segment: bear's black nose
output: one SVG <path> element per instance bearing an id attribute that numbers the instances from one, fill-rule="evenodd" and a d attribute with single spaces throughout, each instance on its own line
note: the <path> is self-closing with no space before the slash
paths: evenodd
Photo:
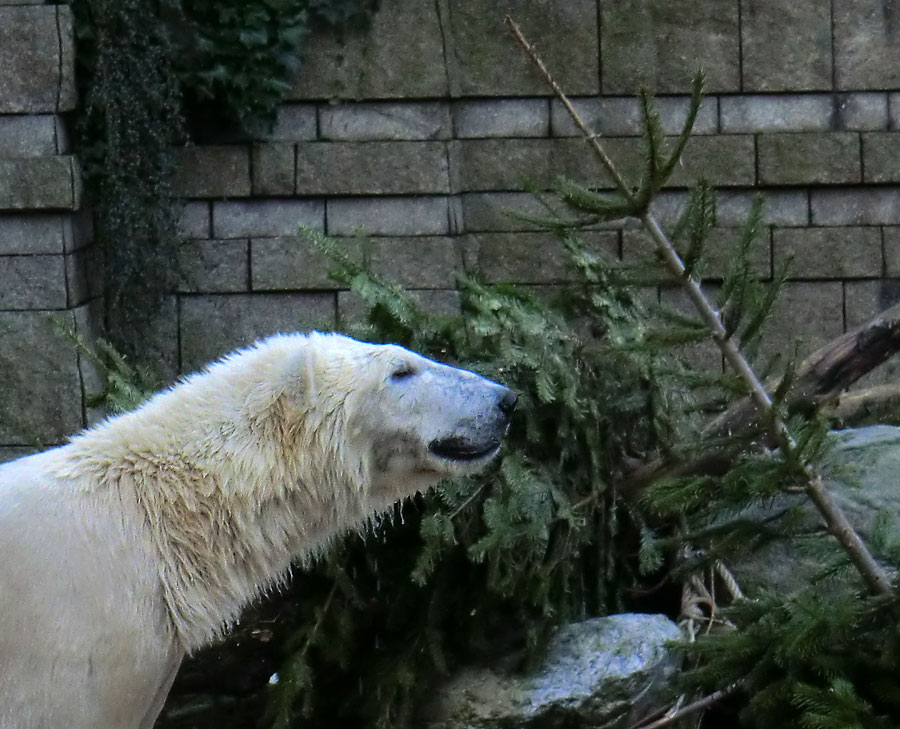
<path id="1" fill-rule="evenodd" d="M 507 415 L 511 414 L 515 408 L 518 397 L 514 391 L 507 389 L 501 397 L 498 403 L 498 406 L 503 413 Z"/>

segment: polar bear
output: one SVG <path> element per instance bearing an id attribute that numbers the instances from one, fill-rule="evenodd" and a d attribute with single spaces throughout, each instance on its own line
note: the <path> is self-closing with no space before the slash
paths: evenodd
<path id="1" fill-rule="evenodd" d="M 437 363 L 397 346 L 365 344 L 337 334 L 279 334 L 227 357 L 153 398 L 134 412 L 111 419 L 73 438 L 69 444 L 0 466 L 0 726 L 4 729 L 150 729 L 157 718 L 183 656 L 216 639 L 261 592 L 284 578 L 292 559 L 313 553 L 331 538 L 448 475 L 475 472 L 497 453 L 516 399 L 514 392 L 470 372 Z"/>

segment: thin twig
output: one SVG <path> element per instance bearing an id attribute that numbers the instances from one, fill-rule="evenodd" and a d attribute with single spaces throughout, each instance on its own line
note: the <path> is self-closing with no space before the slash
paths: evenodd
<path id="1" fill-rule="evenodd" d="M 701 699 L 686 705 L 671 713 L 655 721 L 649 723 L 631 727 L 631 729 L 660 729 L 672 724 L 686 716 L 703 710 L 717 703 L 733 693 L 740 687 L 740 684 L 736 683 L 721 690 L 715 692 Z"/>
<path id="2" fill-rule="evenodd" d="M 772 435 L 785 456 L 789 459 L 796 450 L 796 444 L 785 423 L 775 412 L 768 392 L 741 351 L 730 337 L 717 312 L 704 295 L 698 282 L 689 275 L 677 251 L 652 214 L 646 209 L 639 213 L 639 218 L 653 239 L 662 258 L 672 274 L 682 285 L 703 320 L 709 328 L 714 340 L 731 366 L 747 385 L 759 411 L 770 424 Z M 873 594 L 884 595 L 893 593 L 891 581 L 828 492 L 820 476 L 806 464 L 802 469 L 805 481 L 804 490 L 823 518 L 830 532 L 839 542 Z M 564 106 L 595 152 L 621 194 L 632 204 L 635 200 L 626 183 L 594 134 L 582 120 L 565 94 L 553 78 L 531 44 L 525 38 L 519 27 L 510 17 L 506 16 L 506 23 L 513 35 L 531 59 L 544 79 Z"/>
<path id="3" fill-rule="evenodd" d="M 614 164 L 598 141 L 598 135 L 592 132 L 581 119 L 565 94 L 552 77 L 532 45 L 527 41 L 518 25 L 508 14 L 505 18 L 506 25 L 532 61 L 537 67 L 544 79 L 550 86 L 583 134 L 604 167 L 621 193 L 629 203 L 634 203 L 634 198 Z"/>

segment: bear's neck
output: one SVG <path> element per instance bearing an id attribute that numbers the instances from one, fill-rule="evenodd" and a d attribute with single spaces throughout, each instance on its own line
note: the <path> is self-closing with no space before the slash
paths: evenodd
<path id="1" fill-rule="evenodd" d="M 183 647 L 190 652 L 219 638 L 239 617 L 244 606 L 285 579 L 293 559 L 310 560 L 337 534 L 358 525 L 369 515 L 365 499 L 367 477 L 365 463 L 348 464 L 341 412 L 315 423 L 285 421 L 279 418 L 252 423 L 243 414 L 244 393 L 232 383 L 211 383 L 208 375 L 158 396 L 133 413 L 109 421 L 74 440 L 69 446 L 79 482 L 116 491 L 123 508 L 136 507 L 144 514 L 148 537 L 159 556 L 159 576 L 166 604 Z M 211 413 L 209 397 L 219 398 Z"/>

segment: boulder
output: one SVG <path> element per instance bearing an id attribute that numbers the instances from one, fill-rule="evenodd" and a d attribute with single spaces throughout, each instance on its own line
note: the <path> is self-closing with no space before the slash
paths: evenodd
<path id="1" fill-rule="evenodd" d="M 449 680 L 426 706 L 421 717 L 427 729 L 505 729 L 590 727 L 594 729 L 617 729 L 628 726 L 658 704 L 663 689 L 680 664 L 667 643 L 681 638 L 679 628 L 663 615 L 622 614 L 561 626 L 553 634 L 541 663 L 533 673 L 519 675 L 486 668 L 467 668 Z"/>

